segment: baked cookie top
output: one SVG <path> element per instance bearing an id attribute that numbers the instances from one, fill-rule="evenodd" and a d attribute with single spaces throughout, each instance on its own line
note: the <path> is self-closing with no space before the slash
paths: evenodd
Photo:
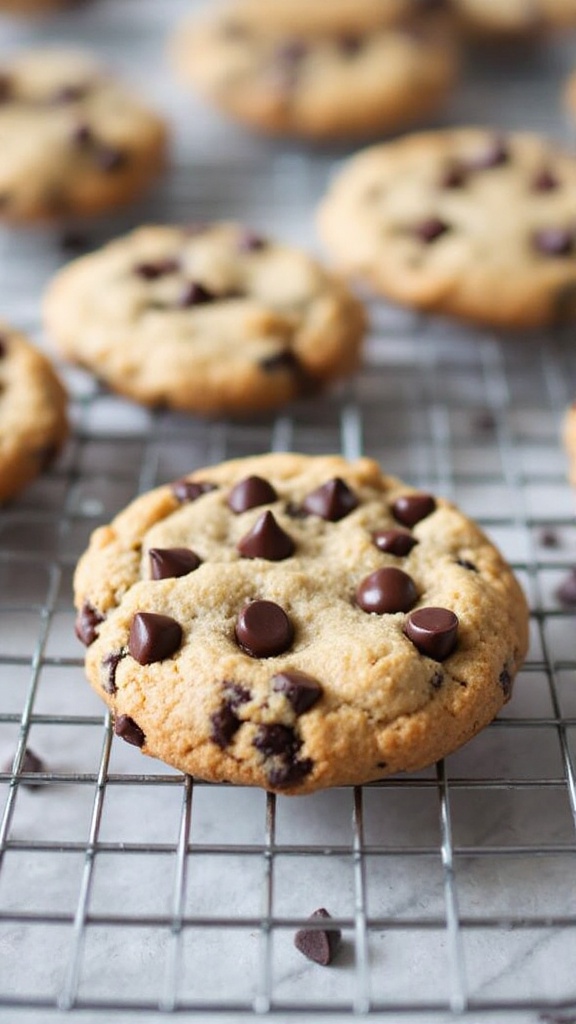
<path id="1" fill-rule="evenodd" d="M 68 433 L 66 393 L 48 359 L 30 344 L 25 336 L 0 322 L 0 502 L 13 497 L 55 459 Z"/>
<path id="2" fill-rule="evenodd" d="M 47 49 L 24 52 L 2 60 L 0 68 L 0 145 L 3 156 L 0 168 L 0 217 L 10 221 L 60 218 L 70 213 L 93 214 L 127 201 L 138 195 L 158 174 L 164 161 L 166 133 L 162 120 L 100 68 L 90 56 L 76 51 Z"/>
<path id="3" fill-rule="evenodd" d="M 576 319 L 576 159 L 544 139 L 532 134 L 500 134 L 478 127 L 420 133 L 364 150 L 352 158 L 337 175 L 321 205 L 318 220 L 320 233 L 340 270 L 369 282 L 377 291 L 398 302 L 424 310 L 456 315 L 473 321 L 507 327 L 536 327 Z"/>
<path id="4" fill-rule="evenodd" d="M 48 290 L 45 306 L 47 328 L 62 354 L 93 369 L 110 387 L 139 401 L 202 413 L 231 412 L 246 413 L 276 407 L 319 384 L 351 372 L 357 365 L 365 323 L 363 308 L 346 286 L 303 251 L 268 239 L 233 223 L 209 225 L 144 227 L 76 261 L 59 273 Z"/>
<path id="5" fill-rule="evenodd" d="M 87 646 L 86 667 L 89 681 L 114 712 L 116 733 L 148 753 L 200 778 L 236 782 L 289 793 L 305 793 L 328 786 L 366 782 L 395 771 L 420 768 L 454 749 L 491 720 L 510 695 L 512 680 L 527 648 L 527 610 L 524 596 L 509 567 L 476 525 L 450 504 L 382 474 L 378 464 L 366 458 L 351 463 L 339 457 L 272 454 L 212 466 L 140 497 L 108 525 L 96 530 L 75 574 L 77 634 Z"/>
<path id="6" fill-rule="evenodd" d="M 224 111 L 263 131 L 317 138 L 360 137 L 401 127 L 437 109 L 455 80 L 457 60 L 449 24 L 442 12 L 412 0 L 362 0 L 358 3 L 342 0 L 331 3 L 297 0 L 288 4 L 274 0 L 243 0 L 181 25 L 174 40 L 174 56 L 179 73 Z"/>

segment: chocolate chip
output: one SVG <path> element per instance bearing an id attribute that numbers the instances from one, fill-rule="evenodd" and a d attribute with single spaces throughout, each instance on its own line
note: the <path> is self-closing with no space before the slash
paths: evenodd
<path id="1" fill-rule="evenodd" d="M 238 542 L 237 549 L 244 558 L 260 558 L 272 561 L 281 561 L 291 556 L 295 550 L 295 544 L 291 537 L 280 527 L 271 511 L 269 510 L 261 514 L 250 531 Z"/>
<path id="2" fill-rule="evenodd" d="M 300 741 L 292 728 L 277 724 L 259 726 L 252 745 L 266 757 L 272 757 L 278 755 L 289 758 L 293 757 L 301 745 Z"/>
<path id="3" fill-rule="evenodd" d="M 439 671 L 436 671 L 431 680 L 431 684 L 432 688 L 437 690 L 441 688 L 444 678 L 443 673 Z"/>
<path id="4" fill-rule="evenodd" d="M 557 532 L 549 527 L 541 531 L 538 539 L 540 546 L 547 548 L 557 548 L 561 546 L 561 541 Z"/>
<path id="5" fill-rule="evenodd" d="M 116 678 L 116 672 L 120 662 L 126 655 L 126 651 L 117 651 L 109 654 L 103 659 L 102 664 L 103 668 L 107 669 L 107 673 L 103 688 L 106 693 L 113 694 L 117 693 Z"/>
<path id="6" fill-rule="evenodd" d="M 201 559 L 193 550 L 181 547 L 163 549 L 155 548 L 149 550 L 151 578 L 157 580 L 182 577 L 196 570 L 201 565 Z"/>
<path id="7" fill-rule="evenodd" d="M 342 479 L 337 477 L 328 481 L 309 494 L 304 500 L 303 507 L 308 513 L 314 514 L 328 521 L 334 522 L 340 520 L 346 516 L 358 506 L 358 499 L 355 494 Z"/>
<path id="8" fill-rule="evenodd" d="M 0 103 L 5 103 L 13 98 L 13 82 L 9 75 L 5 73 L 0 73 Z"/>
<path id="9" fill-rule="evenodd" d="M 85 83 L 81 84 L 70 84 L 62 86 L 52 95 L 51 101 L 56 104 L 64 104 L 78 102 L 86 97 L 90 87 Z"/>
<path id="10" fill-rule="evenodd" d="M 439 218 L 434 217 L 430 217 L 415 225 L 414 229 L 414 233 L 418 239 L 427 244 L 431 244 L 450 230 L 449 225 L 444 221 Z"/>
<path id="11" fill-rule="evenodd" d="M 66 253 L 75 254 L 84 253 L 89 249 L 91 244 L 87 235 L 82 232 L 74 230 L 63 231 L 60 237 L 59 242 L 60 248 Z"/>
<path id="12" fill-rule="evenodd" d="M 304 673 L 293 671 L 284 671 L 273 676 L 271 681 L 273 691 L 283 693 L 298 717 L 312 708 L 323 695 L 323 688 L 318 681 Z"/>
<path id="13" fill-rule="evenodd" d="M 105 616 L 98 611 L 89 603 L 85 602 L 78 613 L 75 623 L 75 633 L 79 640 L 86 646 L 91 645 L 95 640 L 97 635 L 96 631 L 96 627 L 104 621 Z"/>
<path id="14" fill-rule="evenodd" d="M 187 283 L 184 287 L 178 300 L 177 304 L 179 308 L 189 308 L 194 306 L 207 304 L 216 301 L 218 297 L 212 292 L 199 283 L 193 281 Z"/>
<path id="15" fill-rule="evenodd" d="M 146 741 L 145 733 L 129 715 L 121 715 L 116 718 L 114 725 L 115 734 L 120 737 L 126 742 L 137 747 L 142 748 Z"/>
<path id="16" fill-rule="evenodd" d="M 231 707 L 236 708 L 245 703 L 249 702 L 251 699 L 251 695 L 250 691 L 240 684 L 233 682 L 225 681 L 224 686 L 226 697 L 226 701 Z"/>
<path id="17" fill-rule="evenodd" d="M 232 511 L 238 514 L 257 506 L 274 503 L 277 499 L 277 493 L 268 481 L 258 476 L 252 475 L 238 482 L 229 493 L 227 500 L 228 505 Z"/>
<path id="18" fill-rule="evenodd" d="M 240 235 L 237 243 L 238 251 L 247 253 L 252 252 L 258 252 L 266 249 L 269 243 L 264 237 L 248 230 L 244 230 Z"/>
<path id="19" fill-rule="evenodd" d="M 463 187 L 467 181 L 467 173 L 464 167 L 458 164 L 453 164 L 446 169 L 440 179 L 440 187 L 446 189 L 455 189 Z"/>
<path id="20" fill-rule="evenodd" d="M 271 787 L 275 789 L 280 789 L 299 784 L 312 771 L 314 764 L 311 758 L 291 761 L 271 765 L 267 772 L 268 782 Z"/>
<path id="21" fill-rule="evenodd" d="M 128 650 L 132 657 L 142 665 L 146 665 L 164 660 L 176 652 L 181 645 L 183 634 L 182 628 L 178 622 L 170 616 L 155 613 L 139 612 L 133 616 L 130 628 L 128 646 Z"/>
<path id="22" fill-rule="evenodd" d="M 512 694 L 512 678 L 510 673 L 506 667 L 505 667 L 499 675 L 499 683 L 503 691 L 504 697 L 507 702 L 510 699 Z"/>
<path id="23" fill-rule="evenodd" d="M 549 170 L 544 168 L 534 176 L 531 187 L 533 191 L 542 192 L 555 191 L 559 186 L 559 182 L 557 177 Z"/>
<path id="24" fill-rule="evenodd" d="M 192 481 L 185 479 L 175 480 L 171 485 L 171 490 L 175 498 L 182 504 L 190 503 L 196 500 L 205 494 L 217 489 L 215 484 L 205 481 Z"/>
<path id="25" fill-rule="evenodd" d="M 356 601 L 360 608 L 367 613 L 383 614 L 409 611 L 414 605 L 419 597 L 413 579 L 401 570 L 393 567 L 386 567 L 377 570 L 368 575 L 360 584 L 356 592 Z"/>
<path id="26" fill-rule="evenodd" d="M 48 770 L 43 760 L 27 746 L 24 753 L 19 773 L 34 774 L 44 773 Z M 12 774 L 13 768 L 13 758 L 4 764 L 0 770 L 5 773 Z M 22 785 L 32 790 L 41 788 L 41 786 L 33 781 L 23 781 Z"/>
<path id="27" fill-rule="evenodd" d="M 176 259 L 167 258 L 162 260 L 142 262 L 137 264 L 134 268 L 134 273 L 138 276 L 145 280 L 151 281 L 178 272 L 180 265 Z"/>
<path id="28" fill-rule="evenodd" d="M 458 618 L 453 612 L 447 609 L 436 607 L 428 607 L 419 609 L 410 614 L 407 619 L 404 632 L 416 647 L 420 653 L 437 661 L 442 661 L 450 655 L 457 643 Z"/>
<path id="29" fill-rule="evenodd" d="M 274 372 L 283 370 L 287 370 L 291 372 L 300 371 L 301 366 L 297 358 L 292 351 L 288 349 L 284 349 L 279 352 L 263 358 L 259 360 L 259 366 L 266 372 Z"/>
<path id="30" fill-rule="evenodd" d="M 497 426 L 497 422 L 494 414 L 486 410 L 475 415 L 472 420 L 472 426 L 474 430 L 480 433 L 491 433 L 495 431 Z"/>
<path id="31" fill-rule="evenodd" d="M 456 564 L 465 569 L 469 571 L 478 572 L 477 568 L 473 563 L 466 559 L 462 559 L 458 558 L 456 561 Z"/>
<path id="32" fill-rule="evenodd" d="M 229 704 L 223 704 L 219 711 L 213 713 L 210 720 L 211 726 L 211 740 L 222 749 L 226 748 L 230 743 L 233 737 L 240 727 L 241 722 Z"/>
<path id="33" fill-rule="evenodd" d="M 376 531 L 372 536 L 374 543 L 379 550 L 401 557 L 406 556 L 418 542 L 410 533 L 401 530 L 392 529 L 388 530 Z"/>
<path id="34" fill-rule="evenodd" d="M 561 603 L 567 606 L 576 606 L 576 568 L 573 568 L 556 590 L 556 597 Z"/>
<path id="35" fill-rule="evenodd" d="M 95 137 L 91 128 L 87 123 L 82 122 L 74 126 L 71 137 L 74 144 L 81 148 L 86 148 L 93 145 L 95 141 Z"/>
<path id="36" fill-rule="evenodd" d="M 124 168 L 128 161 L 128 156 L 126 152 L 114 147 L 101 144 L 96 149 L 94 155 L 95 162 L 99 169 L 106 173 L 114 173 Z"/>
<path id="37" fill-rule="evenodd" d="M 361 36 L 349 34 L 338 37 L 337 42 L 337 47 L 341 54 L 348 58 L 356 57 L 360 53 L 364 46 L 364 38 Z"/>
<path id="38" fill-rule="evenodd" d="M 572 233 L 564 228 L 551 227 L 540 229 L 533 234 L 533 244 L 536 250 L 544 255 L 557 256 L 563 256 L 571 254 L 573 250 L 574 241 Z"/>
<path id="39" fill-rule="evenodd" d="M 436 501 L 432 495 L 424 493 L 416 493 L 399 497 L 392 506 L 392 512 L 396 520 L 400 522 L 405 526 L 412 527 L 435 511 L 436 507 Z"/>
<path id="40" fill-rule="evenodd" d="M 477 153 L 466 160 L 466 166 L 472 170 L 477 170 L 490 169 L 507 163 L 510 158 L 510 153 L 505 140 L 500 137 L 494 137 L 481 149 Z"/>
<path id="41" fill-rule="evenodd" d="M 322 966 L 328 966 L 334 958 L 341 942 L 341 930 L 327 927 L 323 929 L 316 929 L 304 928 L 297 931 L 294 938 L 294 946 L 307 958 Z M 325 908 L 319 908 L 311 915 L 310 920 L 330 920 L 331 916 Z"/>
<path id="42" fill-rule="evenodd" d="M 293 642 L 294 632 L 292 624 L 285 611 L 276 603 L 265 600 L 255 600 L 244 607 L 237 619 L 235 633 L 238 644 L 251 656 L 260 658 L 277 656 L 287 650 Z"/>

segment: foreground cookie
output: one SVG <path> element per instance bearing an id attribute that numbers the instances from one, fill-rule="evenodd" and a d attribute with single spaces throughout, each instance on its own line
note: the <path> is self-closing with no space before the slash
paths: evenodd
<path id="1" fill-rule="evenodd" d="M 476 526 L 451 505 L 381 474 L 378 464 L 366 458 L 350 464 L 341 458 L 272 454 L 206 468 L 137 499 L 108 526 L 96 530 L 74 577 L 78 635 L 88 647 L 86 665 L 89 681 L 114 712 L 116 735 L 182 770 L 209 780 L 225 780 L 295 794 L 335 785 L 367 782 L 397 771 L 417 769 L 450 752 L 488 723 L 510 696 L 513 677 L 527 649 L 527 611 L 524 597 L 508 566 Z"/>
<path id="2" fill-rule="evenodd" d="M 341 271 L 365 280 L 385 296 L 415 308 L 454 315 L 485 324 L 508 327 L 539 327 L 576 319 L 576 160 L 537 136 L 528 134 L 499 135 L 483 129 L 457 129 L 439 132 L 417 134 L 365 150 L 351 159 L 333 183 L 319 210 L 319 231 Z"/>
<path id="3" fill-rule="evenodd" d="M 75 262 L 59 273 L 48 292 L 45 307 L 47 327 L 62 354 L 93 369 L 110 387 L 138 401 L 202 413 L 230 412 L 243 413 L 274 408 L 318 385 L 351 372 L 357 366 L 365 321 L 363 308 L 342 283 L 303 252 L 269 240 L 231 223 L 189 228 L 162 226 L 142 228 Z"/>
<path id="4" fill-rule="evenodd" d="M 445 19 L 438 7 L 411 0 L 329 0 L 242 0 L 212 12 L 206 19 L 182 25 L 175 41 L 175 59 L 180 73 L 225 112 L 258 129 L 275 134 L 291 134 L 321 139 L 341 136 L 362 137 L 404 126 L 438 109 L 455 80 L 456 57 Z"/>
<path id="5" fill-rule="evenodd" d="M 46 357 L 34 348 L 22 334 L 0 323 L 0 503 L 16 495 L 54 459 L 67 436 L 68 428 L 66 411 L 67 399 L 64 389 Z"/>
<path id="6" fill-rule="evenodd" d="M 0 69 L 0 137 L 2 152 L 0 167 L 0 218 L 13 222 L 60 218 L 69 214 L 95 214 L 136 198 L 156 178 L 164 162 L 166 135 L 163 122 L 120 85 L 105 74 L 89 56 L 71 51 L 38 50 L 3 59 Z"/>
<path id="7" fill-rule="evenodd" d="M 474 34 L 488 37 L 501 36 L 505 37 L 540 36 L 545 32 L 552 31 L 576 25 L 576 0 L 451 0 L 454 9 L 461 23 L 466 30 Z"/>

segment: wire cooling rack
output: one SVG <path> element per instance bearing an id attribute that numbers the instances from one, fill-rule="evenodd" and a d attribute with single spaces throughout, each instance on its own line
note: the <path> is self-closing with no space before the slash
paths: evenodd
<path id="1" fill-rule="evenodd" d="M 298 404 L 275 419 L 237 424 L 147 412 L 102 391 L 87 374 L 63 368 L 73 397 L 74 437 L 57 465 L 0 514 L 0 755 L 6 769 L 0 776 L 0 1019 L 21 1024 L 60 1020 L 152 1022 L 179 1015 L 201 1021 L 353 1019 L 574 1023 L 576 1019 L 576 645 L 575 612 L 559 604 L 555 590 L 576 562 L 576 529 L 559 434 L 561 415 L 576 390 L 576 352 L 571 331 L 561 335 L 503 339 L 373 304 L 373 334 L 364 368 L 355 381 L 318 402 Z M 390 472 L 454 499 L 481 523 L 515 565 L 532 605 L 532 641 L 514 698 L 495 723 L 445 763 L 413 775 L 292 800 L 242 788 L 207 785 L 182 776 L 113 738 L 101 706 L 83 680 L 82 653 L 72 633 L 71 574 L 94 526 L 107 521 L 137 493 L 209 462 L 274 449 L 373 455 Z M 174 84 L 161 52 L 166 31 L 189 4 L 182 0 L 95 0 L 74 14 L 29 26 L 3 25 L 0 38 L 5 47 L 49 40 L 87 41 L 155 97 L 177 129 L 174 170 L 150 202 L 88 230 L 92 245 L 143 220 L 236 217 L 285 237 L 312 242 L 311 211 L 339 154 L 263 142 L 207 112 Z M 488 56 L 474 62 L 447 118 L 561 132 L 558 86 L 572 55 L 565 44 Z M 58 231 L 25 231 L 0 235 L 0 291 L 3 315 L 41 341 L 38 297 L 48 277 L 65 259 Z M 293 933 L 319 905 L 327 907 L 345 936 L 338 960 L 327 971 L 308 962 L 292 946 Z M 25 748 L 42 757 L 44 773 L 25 773 Z"/>

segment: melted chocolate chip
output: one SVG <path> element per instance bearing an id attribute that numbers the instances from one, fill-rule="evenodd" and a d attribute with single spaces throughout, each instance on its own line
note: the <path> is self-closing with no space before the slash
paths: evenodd
<path id="1" fill-rule="evenodd" d="M 312 771 L 314 764 L 310 758 L 291 761 L 286 761 L 274 764 L 268 769 L 267 773 L 269 785 L 275 789 L 281 789 L 293 786 L 299 784 Z"/>
<path id="2" fill-rule="evenodd" d="M 452 653 L 457 642 L 458 618 L 453 612 L 447 609 L 435 607 L 427 607 L 416 610 L 408 616 L 405 627 L 405 634 L 413 643 L 420 653 L 437 661 L 442 661 Z"/>
<path id="3" fill-rule="evenodd" d="M 251 656 L 261 658 L 277 656 L 287 650 L 293 642 L 294 632 L 292 624 L 286 613 L 280 606 L 273 602 L 265 600 L 257 600 L 246 605 L 239 615 L 236 624 L 235 633 L 238 644 Z"/>
<path id="4" fill-rule="evenodd" d="M 292 728 L 277 724 L 259 726 L 253 741 L 254 747 L 266 757 L 272 757 L 278 755 L 289 758 L 293 757 L 301 745 L 300 741 Z"/>
<path id="5" fill-rule="evenodd" d="M 151 578 L 157 580 L 182 577 L 196 570 L 201 565 L 201 560 L 195 552 L 187 548 L 177 547 L 165 549 L 154 548 L 149 550 Z"/>
<path id="6" fill-rule="evenodd" d="M 260 515 L 252 528 L 239 542 L 237 546 L 238 551 L 244 558 L 260 558 L 272 561 L 281 561 L 291 556 L 295 550 L 295 545 L 292 539 L 278 524 L 272 512 L 268 510 Z"/>
<path id="7" fill-rule="evenodd" d="M 559 181 L 555 174 L 547 169 L 545 168 L 538 172 L 533 179 L 531 187 L 534 192 L 547 192 L 556 190 L 559 186 Z"/>
<path id="8" fill-rule="evenodd" d="M 182 642 L 183 633 L 182 628 L 178 622 L 170 616 L 153 613 L 139 612 L 133 616 L 129 634 L 128 649 L 132 657 L 142 665 L 146 665 L 167 659 L 178 650 Z"/>
<path id="9" fill-rule="evenodd" d="M 273 691 L 282 693 L 291 705 L 296 715 L 300 716 L 313 707 L 322 696 L 323 688 L 318 681 L 304 673 L 293 671 L 284 671 L 273 676 L 271 681 Z"/>
<path id="10" fill-rule="evenodd" d="M 44 761 L 33 751 L 28 746 L 25 750 L 20 769 L 20 773 L 33 774 L 42 774 L 47 771 L 47 767 Z M 9 759 L 0 770 L 8 774 L 12 774 L 13 768 L 13 758 Z M 27 788 L 33 790 L 41 788 L 40 784 L 33 781 L 23 781 L 22 784 Z"/>
<path id="11" fill-rule="evenodd" d="M 334 522 L 342 519 L 355 509 L 358 505 L 358 498 L 343 480 L 338 477 L 328 481 L 309 494 L 304 500 L 303 507 L 308 513 L 316 515 L 328 521 Z"/>
<path id="12" fill-rule="evenodd" d="M 96 631 L 96 627 L 104 621 L 105 616 L 98 611 L 89 603 L 85 602 L 78 613 L 75 623 L 75 633 L 79 640 L 86 646 L 91 645 L 95 640 L 97 635 Z"/>
<path id="13" fill-rule="evenodd" d="M 499 683 L 503 691 L 504 697 L 507 702 L 510 699 L 512 694 L 512 678 L 510 673 L 505 666 L 499 676 Z"/>
<path id="14" fill-rule="evenodd" d="M 436 505 L 436 501 L 432 495 L 424 493 L 416 493 L 399 497 L 394 503 L 392 507 L 392 512 L 396 520 L 400 522 L 405 526 L 412 527 L 435 511 Z"/>
<path id="15" fill-rule="evenodd" d="M 294 938 L 294 945 L 306 958 L 322 966 L 328 966 L 334 958 L 341 942 L 341 933 L 339 929 L 327 927 L 323 929 L 316 929 L 304 928 L 297 931 Z M 331 916 L 325 908 L 319 908 L 311 915 L 310 920 L 330 920 Z"/>
<path id="16" fill-rule="evenodd" d="M 301 371 L 301 366 L 297 358 L 290 349 L 285 349 L 272 355 L 260 359 L 258 365 L 266 372 L 270 373 L 278 371 L 287 370 L 293 373 Z"/>
<path id="17" fill-rule="evenodd" d="M 356 601 L 360 608 L 367 613 L 383 614 L 409 611 L 414 605 L 419 597 L 413 579 L 401 570 L 393 567 L 386 567 L 371 573 L 360 583 L 356 593 Z"/>
<path id="18" fill-rule="evenodd" d="M 556 596 L 561 604 L 571 607 L 576 606 L 576 568 L 570 571 L 570 572 L 556 590 Z"/>
<path id="19" fill-rule="evenodd" d="M 210 720 L 211 726 L 211 740 L 224 750 L 230 743 L 233 737 L 240 727 L 241 722 L 234 712 L 230 704 L 223 704 L 219 711 L 213 713 Z"/>
<path id="20" fill-rule="evenodd" d="M 269 241 L 262 236 L 248 230 L 245 230 L 240 234 L 237 245 L 239 252 L 249 253 L 262 251 L 268 247 Z"/>
<path id="21" fill-rule="evenodd" d="M 127 715 L 121 715 L 116 718 L 114 725 L 115 734 L 120 737 L 126 742 L 139 748 L 143 747 L 146 741 L 145 735 L 143 731 L 131 717 Z"/>
<path id="22" fill-rule="evenodd" d="M 500 137 L 494 137 L 481 149 L 477 153 L 466 160 L 466 166 L 472 170 L 478 170 L 491 169 L 507 163 L 510 158 L 510 153 L 505 140 Z"/>
<path id="23" fill-rule="evenodd" d="M 564 228 L 551 227 L 540 229 L 533 234 L 533 244 L 535 249 L 542 254 L 552 256 L 566 256 L 573 252 L 574 242 L 573 233 Z"/>
<path id="24" fill-rule="evenodd" d="M 217 489 L 215 484 L 205 481 L 192 481 L 185 479 L 181 479 L 171 483 L 171 490 L 175 498 L 182 504 L 193 502 L 205 494 Z"/>
<path id="25" fill-rule="evenodd" d="M 478 570 L 474 563 L 470 562 L 469 560 L 457 558 L 456 564 L 465 569 L 469 571 L 478 572 Z"/>
<path id="26" fill-rule="evenodd" d="M 126 655 L 126 651 L 117 651 L 109 654 L 103 659 L 102 664 L 103 668 L 107 669 L 107 674 L 102 686 L 105 692 L 112 695 L 117 692 L 116 679 L 116 674 L 119 663 Z"/>
<path id="27" fill-rule="evenodd" d="M 426 244 L 430 244 L 434 242 L 439 238 L 450 230 L 449 225 L 444 221 L 436 217 L 430 217 L 415 225 L 414 229 L 414 233 L 419 240 Z"/>
<path id="28" fill-rule="evenodd" d="M 453 164 L 446 169 L 440 179 L 440 187 L 446 189 L 455 189 L 463 187 L 467 181 L 467 173 L 465 168 L 458 164 Z"/>
<path id="29" fill-rule="evenodd" d="M 228 496 L 227 503 L 231 510 L 237 514 L 241 513 L 255 507 L 266 504 L 271 504 L 277 500 L 277 493 L 268 481 L 258 476 L 253 475 L 242 480 L 233 487 Z"/>
<path id="30" fill-rule="evenodd" d="M 179 308 L 190 308 L 194 306 L 207 304 L 217 300 L 218 296 L 206 288 L 198 282 L 191 281 L 187 283 L 184 287 L 180 296 L 177 304 Z"/>
<path id="31" fill-rule="evenodd" d="M 402 530 L 390 529 L 375 532 L 372 536 L 374 543 L 379 550 L 401 557 L 406 556 L 418 542 L 410 533 Z"/>
<path id="32" fill-rule="evenodd" d="M 150 281 L 178 272 L 180 265 L 176 259 L 165 258 L 167 259 L 152 261 L 138 263 L 134 268 L 134 273 L 139 277 L 145 280 Z"/>

